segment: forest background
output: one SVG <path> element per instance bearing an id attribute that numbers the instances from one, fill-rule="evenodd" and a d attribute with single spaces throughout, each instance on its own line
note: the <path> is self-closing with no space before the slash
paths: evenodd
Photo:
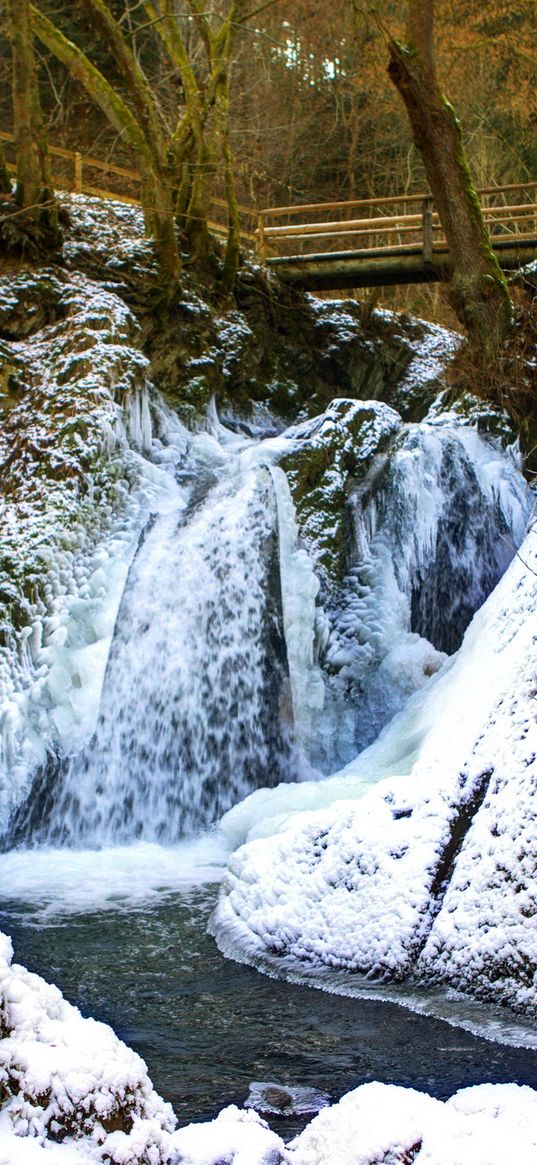
<path id="1" fill-rule="evenodd" d="M 421 158 L 413 143 L 405 108 L 387 75 L 386 38 L 402 36 L 405 5 L 391 0 L 376 5 L 349 0 L 330 5 L 323 0 L 274 0 L 256 5 L 242 5 L 234 20 L 229 77 L 229 130 L 237 201 L 256 210 L 269 206 L 409 194 L 427 188 Z M 462 124 L 464 142 L 476 187 L 527 181 L 537 174 L 537 6 L 533 0 L 447 0 L 436 8 L 436 50 L 439 79 Z M 36 38 L 40 94 L 49 143 L 127 167 L 133 165 L 132 150 L 72 73 Z M 108 0 L 108 8 L 118 22 L 155 95 L 161 121 L 173 128 L 184 103 L 184 87 L 142 0 Z M 92 6 L 84 0 L 39 0 L 38 9 L 84 52 L 128 102 L 126 80 L 104 36 L 98 36 Z M 456 322 L 436 285 L 385 290 L 380 298 L 386 303 L 450 325 Z M 202 88 L 208 84 L 202 28 L 191 3 L 175 0 L 173 5 L 190 61 Z M 10 40 L 2 37 L 0 50 L 2 125 L 8 133 L 12 128 Z M 212 162 L 213 191 L 225 194 L 224 158 Z M 229 15 L 230 0 L 214 0 L 206 11 L 217 24 Z"/>

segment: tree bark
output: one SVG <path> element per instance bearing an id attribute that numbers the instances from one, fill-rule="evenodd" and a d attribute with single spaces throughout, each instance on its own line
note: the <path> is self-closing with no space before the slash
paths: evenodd
<path id="1" fill-rule="evenodd" d="M 14 131 L 16 152 L 16 181 L 15 200 L 20 207 L 27 210 L 46 245 L 57 246 L 61 240 L 56 200 L 54 195 L 48 153 L 46 132 L 43 124 L 33 49 L 33 38 L 28 0 L 6 0 L 7 27 L 12 51 L 12 92 Z"/>
<path id="2" fill-rule="evenodd" d="M 12 191 L 12 184 L 10 174 L 7 167 L 4 150 L 0 140 L 0 194 L 4 194 L 11 195 Z"/>
<path id="3" fill-rule="evenodd" d="M 158 147 L 144 131 L 143 127 L 127 105 L 102 74 L 76 45 L 67 39 L 44 14 L 31 4 L 32 23 L 37 36 L 83 86 L 133 152 L 141 174 L 141 198 L 147 232 L 154 240 L 157 259 L 161 273 L 166 282 L 165 298 L 172 298 L 179 283 L 180 261 L 175 232 L 173 194 L 170 176 L 163 168 Z"/>
<path id="4" fill-rule="evenodd" d="M 466 329 L 472 344 L 487 360 L 494 360 L 508 333 L 512 320 L 512 307 L 506 283 L 491 246 L 465 154 L 460 126 L 453 109 L 440 90 L 436 74 L 433 40 L 434 26 L 434 0 L 408 0 L 406 43 L 389 41 L 390 59 L 388 71 L 406 106 L 416 146 L 421 154 L 429 184 L 449 247 L 452 266 L 450 297 L 458 317 Z"/>

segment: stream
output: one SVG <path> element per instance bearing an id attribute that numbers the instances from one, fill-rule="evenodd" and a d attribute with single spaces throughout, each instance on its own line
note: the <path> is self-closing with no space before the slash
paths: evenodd
<path id="1" fill-rule="evenodd" d="M 537 1087 L 537 1048 L 514 1047 L 478 1036 L 466 1030 L 382 1000 L 349 998 L 273 980 L 224 958 L 204 930 L 214 899 L 214 887 L 202 887 L 168 895 L 162 903 L 136 909 L 92 911 L 39 919 L 26 904 L 3 903 L 0 926 L 13 936 L 17 959 L 57 984 L 84 1013 L 108 1022 L 145 1060 L 157 1091 L 172 1103 L 180 1124 L 211 1118 L 228 1103 L 244 1104 L 251 1081 L 275 1081 L 284 1085 L 305 1085 L 323 1090 L 335 1099 L 358 1084 L 373 1080 L 408 1085 L 444 1099 L 461 1087 L 482 1082 L 512 1081 Z M 308 1122 L 306 1117 L 272 1118 L 273 1127 L 285 1137 L 294 1135 Z M 509 1019 L 505 1015 L 502 1026 L 508 1031 Z"/>

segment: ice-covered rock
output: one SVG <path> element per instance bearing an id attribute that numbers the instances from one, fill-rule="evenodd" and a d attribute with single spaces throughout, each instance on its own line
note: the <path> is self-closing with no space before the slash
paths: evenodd
<path id="1" fill-rule="evenodd" d="M 264 1115 L 280 1116 L 284 1117 L 292 1115 L 313 1114 L 330 1104 L 330 1096 L 326 1093 L 314 1088 L 300 1085 L 283 1085 L 276 1082 L 265 1082 L 255 1081 L 250 1084 L 250 1090 L 245 1103 L 245 1108 L 250 1108 Z"/>
<path id="2" fill-rule="evenodd" d="M 534 525 L 506 574 L 470 626 L 461 649 L 344 774 L 319 785 L 320 806 L 333 796 L 331 807 L 316 809 L 313 786 L 274 790 L 241 818 L 247 829 L 256 827 L 256 817 L 272 817 L 275 835 L 246 843 L 232 856 L 212 925 L 221 949 L 237 958 L 290 976 L 301 968 L 349 970 L 398 979 L 411 974 L 443 981 L 524 1008 L 537 998 L 537 935 L 533 923 L 537 907 L 535 881 L 535 784 L 537 769 L 537 721 L 535 700 L 537 564 L 537 530 Z M 350 777 L 349 797 L 364 793 L 360 778 L 374 770 L 382 780 L 360 800 L 345 800 L 345 776 Z"/>
<path id="3" fill-rule="evenodd" d="M 141 352 L 139 327 L 131 311 L 117 294 L 82 276 L 44 270 L 2 279 L 0 317 L 3 332 L 11 337 L 0 353 L 8 369 L 4 393 L 0 390 L 0 562 L 1 633 L 0 640 L 0 831 L 28 788 L 31 774 L 54 747 L 72 751 L 93 728 L 115 616 L 128 568 L 150 510 L 180 506 L 182 494 L 168 471 L 185 451 L 187 433 L 157 398 L 150 401 L 147 358 Z"/>

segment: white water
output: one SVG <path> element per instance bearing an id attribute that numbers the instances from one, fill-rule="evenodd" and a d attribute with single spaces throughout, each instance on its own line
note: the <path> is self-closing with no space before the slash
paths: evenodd
<path id="1" fill-rule="evenodd" d="M 275 507 L 271 480 L 266 470 L 254 468 L 237 477 L 224 477 L 199 504 L 193 515 L 172 513 L 158 517 L 145 536 L 129 574 L 110 654 L 96 733 L 88 748 L 70 764 L 55 797 L 47 824 L 39 823 L 33 837 L 54 844 L 98 847 L 138 840 L 170 842 L 206 826 L 254 787 L 284 779 L 287 752 L 279 730 L 278 702 L 282 668 L 268 665 L 272 637 L 277 639 L 277 611 L 272 610 L 270 577 L 274 552 Z"/>

